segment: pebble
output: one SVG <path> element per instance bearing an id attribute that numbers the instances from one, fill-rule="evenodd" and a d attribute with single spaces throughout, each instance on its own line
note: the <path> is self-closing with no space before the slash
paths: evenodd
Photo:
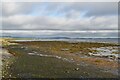
<path id="1" fill-rule="evenodd" d="M 11 75 L 8 76 L 11 77 Z"/>
<path id="2" fill-rule="evenodd" d="M 69 71 L 65 71 L 65 73 L 69 73 Z"/>
<path id="3" fill-rule="evenodd" d="M 80 69 L 78 68 L 74 69 L 77 71 Z"/>

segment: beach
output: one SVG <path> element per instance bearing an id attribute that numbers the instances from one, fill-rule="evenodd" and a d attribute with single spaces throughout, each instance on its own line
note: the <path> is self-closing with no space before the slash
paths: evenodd
<path id="1" fill-rule="evenodd" d="M 0 9 L 2 13 L 0 17 L 0 22 L 2 23 L 0 31 L 0 62 L 0 67 L 1 71 L 0 77 L 2 80 L 23 79 L 33 80 L 36 79 L 46 79 L 50 80 L 67 79 L 67 80 L 82 79 L 106 79 L 111 80 L 120 78 L 119 72 L 120 60 L 120 56 L 119 31 L 118 25 L 119 21 L 118 19 L 119 15 L 119 5 L 117 0 L 111 0 L 110 2 L 107 0 L 103 1 L 73 0 L 57 0 L 53 1 L 43 0 L 25 0 L 27 1 L 21 0 L 2 0 L 1 3 L 1 9 Z"/>
<path id="2" fill-rule="evenodd" d="M 2 47 L 12 56 L 5 58 L 4 58 L 3 62 L 2 77 L 5 78 L 117 78 L 118 76 L 118 68 L 119 62 L 118 64 L 119 59 L 118 44 L 105 43 L 87 42 L 77 42 L 57 41 L 20 41 L 12 40 L 8 42 L 12 44 Z"/>

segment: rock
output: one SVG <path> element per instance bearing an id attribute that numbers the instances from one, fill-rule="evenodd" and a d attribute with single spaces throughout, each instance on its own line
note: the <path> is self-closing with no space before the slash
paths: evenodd
<path id="1" fill-rule="evenodd" d="M 11 77 L 11 75 L 8 76 Z"/>
<path id="2" fill-rule="evenodd" d="M 24 49 L 24 47 L 20 47 L 23 49 Z"/>
<path id="3" fill-rule="evenodd" d="M 36 55 L 33 53 L 27 53 L 30 55 Z"/>
<path id="4" fill-rule="evenodd" d="M 108 58 L 108 55 L 103 55 L 100 57 L 104 58 Z"/>
<path id="5" fill-rule="evenodd" d="M 76 71 L 80 70 L 78 69 L 80 68 L 75 68 Z"/>
<path id="6" fill-rule="evenodd" d="M 93 54 L 93 56 L 100 57 L 104 56 L 103 55 L 99 54 Z"/>
<path id="7" fill-rule="evenodd" d="M 65 48 L 67 49 L 61 49 L 61 51 L 68 51 L 70 49 Z"/>
<path id="8" fill-rule="evenodd" d="M 5 59 L 2 59 L 2 62 L 5 62 Z"/>
<path id="9" fill-rule="evenodd" d="M 97 54 L 97 52 L 93 52 L 93 54 Z"/>
<path id="10" fill-rule="evenodd" d="M 69 71 L 65 71 L 65 73 L 69 73 Z"/>
<path id="11" fill-rule="evenodd" d="M 117 58 L 120 59 L 120 57 Z"/>
<path id="12" fill-rule="evenodd" d="M 90 56 L 94 54 L 92 53 L 88 53 Z"/>
<path id="13" fill-rule="evenodd" d="M 75 53 L 75 55 L 79 55 L 79 53 Z"/>
<path id="14" fill-rule="evenodd" d="M 75 45 L 72 45 L 73 48 Z"/>
<path id="15" fill-rule="evenodd" d="M 109 59 L 113 59 L 117 58 L 113 55 L 109 55 L 109 57 L 108 55 Z"/>
<path id="16" fill-rule="evenodd" d="M 33 53 L 38 53 L 35 51 L 33 51 Z"/>

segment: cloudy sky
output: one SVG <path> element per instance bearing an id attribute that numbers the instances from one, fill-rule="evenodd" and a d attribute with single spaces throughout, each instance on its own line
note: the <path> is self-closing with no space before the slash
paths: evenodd
<path id="1" fill-rule="evenodd" d="M 0 20 L 2 23 L 2 33 L 5 35 L 10 35 L 19 36 L 17 35 L 26 36 L 38 36 L 45 37 L 43 36 L 50 37 L 58 36 L 61 37 L 117 37 L 118 29 L 118 3 L 116 2 L 2 2 L 2 15 L 0 16 Z"/>

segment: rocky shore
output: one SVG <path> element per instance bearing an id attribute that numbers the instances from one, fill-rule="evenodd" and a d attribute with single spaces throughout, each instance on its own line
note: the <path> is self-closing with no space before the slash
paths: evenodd
<path id="1" fill-rule="evenodd" d="M 64 41 L 35 41 L 23 42 L 19 42 L 11 41 L 10 43 L 13 45 L 8 45 L 4 47 L 6 49 L 3 49 L 3 57 L 2 61 L 5 65 L 6 64 L 5 61 L 8 61 L 9 64 L 3 68 L 2 73 L 3 74 L 2 77 L 5 78 L 47 78 L 69 78 L 73 77 L 71 78 L 117 78 L 118 76 L 118 67 L 119 63 L 118 62 L 119 58 L 117 55 L 119 54 L 118 49 L 118 44 L 103 43 L 99 43 L 83 42 L 71 43 Z"/>

